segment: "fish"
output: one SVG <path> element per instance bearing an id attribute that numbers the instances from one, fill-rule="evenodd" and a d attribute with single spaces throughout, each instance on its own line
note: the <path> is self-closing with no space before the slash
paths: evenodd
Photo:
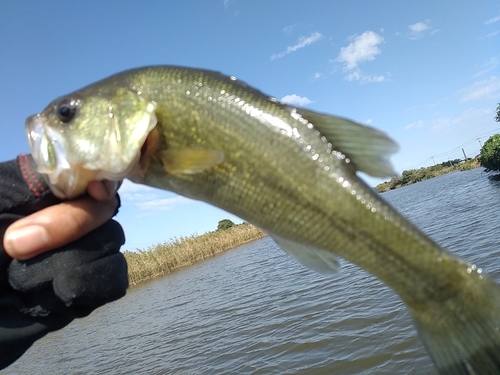
<path id="1" fill-rule="evenodd" d="M 477 266 L 459 258 L 442 248 L 401 215 L 357 175 L 359 171 L 378 178 L 395 175 L 390 158 L 399 146 L 383 132 L 347 119 L 285 104 L 235 78 L 214 71 L 176 66 L 149 66 L 121 72 L 54 100 L 40 113 L 26 119 L 26 133 L 38 170 L 46 179 L 55 195 L 63 199 L 72 199 L 84 193 L 91 180 L 130 180 L 211 204 L 235 215 L 259 227 L 269 234 L 283 250 L 304 265 L 325 275 L 339 271 L 339 257 L 357 265 L 378 278 L 393 290 L 403 301 L 431 358 L 440 374 L 500 374 L 500 287 Z"/>

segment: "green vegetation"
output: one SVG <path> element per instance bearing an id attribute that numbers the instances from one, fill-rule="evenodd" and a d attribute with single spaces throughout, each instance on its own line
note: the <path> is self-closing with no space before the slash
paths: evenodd
<path id="1" fill-rule="evenodd" d="M 374 188 L 380 193 L 384 192 L 412 184 L 421 181 L 442 175 L 448 173 L 456 171 L 463 171 L 472 169 L 480 166 L 479 160 L 476 158 L 463 162 L 459 159 L 451 160 L 430 167 L 410 170 L 405 170 L 400 177 L 396 177 L 387 182 L 378 185 Z"/>
<path id="2" fill-rule="evenodd" d="M 228 219 L 224 219 L 220 221 L 219 220 L 217 230 L 226 230 L 234 226 L 235 226 L 234 222 Z"/>
<path id="3" fill-rule="evenodd" d="M 163 275 L 193 264 L 239 246 L 245 243 L 256 240 L 267 235 L 259 229 L 247 223 L 242 224 L 235 225 L 225 230 L 220 230 L 211 232 L 198 236 L 194 235 L 187 237 L 175 238 L 169 241 L 149 247 L 147 250 L 138 250 L 138 252 L 125 251 L 124 254 L 128 264 L 129 283 L 132 286 L 144 281 Z"/>
<path id="4" fill-rule="evenodd" d="M 500 171 L 500 134 L 495 134 L 488 139 L 484 144 L 481 150 L 480 156 L 481 158 L 481 165 L 486 168 L 487 171 Z M 497 114 L 498 121 L 500 121 L 499 114 Z M 498 110 L 496 111 L 500 110 L 500 104 Z"/>

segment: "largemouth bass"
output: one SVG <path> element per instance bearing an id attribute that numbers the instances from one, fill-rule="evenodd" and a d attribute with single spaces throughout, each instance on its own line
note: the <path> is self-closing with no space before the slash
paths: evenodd
<path id="1" fill-rule="evenodd" d="M 82 194 L 91 180 L 129 178 L 136 182 L 163 189 L 206 202 L 230 212 L 263 229 L 287 252 L 304 264 L 323 273 L 334 272 L 338 267 L 336 255 L 354 263 L 379 278 L 397 293 L 404 302 L 433 361 L 441 374 L 500 374 L 500 288 L 477 267 L 457 258 L 440 247 L 399 214 L 356 175 L 357 170 L 381 177 L 393 174 L 388 156 L 398 148 L 383 132 L 344 119 L 286 105 L 231 77 L 209 71 L 178 67 L 156 66 L 122 72 L 55 100 L 42 113 L 29 117 L 25 126 L 38 171 L 46 176 L 55 194 L 63 198 L 72 198 Z"/>

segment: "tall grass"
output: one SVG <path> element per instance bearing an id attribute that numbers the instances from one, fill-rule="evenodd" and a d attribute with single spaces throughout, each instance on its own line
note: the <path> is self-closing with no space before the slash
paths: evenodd
<path id="1" fill-rule="evenodd" d="M 144 281 L 172 272 L 178 269 L 198 262 L 218 254 L 237 247 L 245 243 L 264 237 L 266 234 L 259 229 L 247 223 L 243 223 L 232 227 L 228 229 L 211 232 L 199 236 L 195 235 L 172 239 L 166 242 L 151 246 L 145 250 L 138 250 L 137 252 L 125 251 L 124 254 L 128 264 L 129 283 L 132 286 Z"/>

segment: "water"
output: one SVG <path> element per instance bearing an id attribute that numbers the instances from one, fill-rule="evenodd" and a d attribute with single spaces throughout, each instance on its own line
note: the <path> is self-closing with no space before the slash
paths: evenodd
<path id="1" fill-rule="evenodd" d="M 39 341 L 20 360 L 2 373 L 9 374 L 347 374 L 436 374 L 404 307 L 393 292 L 359 268 L 344 262 L 342 272 L 334 278 L 318 275 L 297 264 L 285 254 L 268 237 L 133 289 L 121 300 L 97 310 L 88 318 L 73 322 L 70 326 Z M 500 181 L 490 180 L 479 168 L 471 171 L 449 174 L 383 194 L 383 196 L 434 239 L 452 251 L 479 265 L 500 282 L 500 219 Z"/>

